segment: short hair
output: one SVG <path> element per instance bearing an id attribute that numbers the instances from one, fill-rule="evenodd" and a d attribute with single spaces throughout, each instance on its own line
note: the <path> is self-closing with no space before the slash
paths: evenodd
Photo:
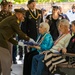
<path id="1" fill-rule="evenodd" d="M 69 22 L 67 19 L 61 19 L 58 24 L 60 25 L 61 22 L 63 24 L 61 25 L 67 26 L 69 28 L 70 27 Z"/>
<path id="2" fill-rule="evenodd" d="M 39 26 L 44 26 L 42 27 L 46 28 L 47 32 L 49 32 L 50 28 L 49 24 L 45 22 L 43 22 L 39 24 L 41 25 Z"/>
<path id="3" fill-rule="evenodd" d="M 73 4 L 72 7 L 72 9 L 75 8 L 75 4 Z"/>
<path id="4" fill-rule="evenodd" d="M 71 22 L 74 26 L 75 24 L 75 20 Z"/>

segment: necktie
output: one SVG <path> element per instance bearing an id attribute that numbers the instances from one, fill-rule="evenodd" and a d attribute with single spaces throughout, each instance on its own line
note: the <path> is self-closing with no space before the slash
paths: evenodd
<path id="1" fill-rule="evenodd" d="M 36 15 L 36 11 L 33 11 L 34 15 Z"/>

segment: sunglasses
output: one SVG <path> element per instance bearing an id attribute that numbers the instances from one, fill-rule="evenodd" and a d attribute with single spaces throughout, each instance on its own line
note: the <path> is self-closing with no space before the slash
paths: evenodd
<path id="1" fill-rule="evenodd" d="M 9 5 L 9 7 L 12 7 L 12 5 Z"/>

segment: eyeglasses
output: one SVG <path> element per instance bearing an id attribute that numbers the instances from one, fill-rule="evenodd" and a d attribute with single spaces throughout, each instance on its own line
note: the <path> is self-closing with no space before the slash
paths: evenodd
<path id="1" fill-rule="evenodd" d="M 12 5 L 9 5 L 9 7 L 12 7 Z"/>

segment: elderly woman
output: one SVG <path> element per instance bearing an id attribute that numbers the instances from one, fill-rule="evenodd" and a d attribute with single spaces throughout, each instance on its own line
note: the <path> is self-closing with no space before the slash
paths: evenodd
<path id="1" fill-rule="evenodd" d="M 26 54 L 25 57 L 24 64 L 23 75 L 31 75 L 31 69 L 32 57 L 35 55 L 39 54 L 44 51 L 47 50 L 48 50 L 52 47 L 53 43 L 53 41 L 52 37 L 49 32 L 49 28 L 50 28 L 48 24 L 49 23 L 42 22 L 39 27 L 39 31 L 40 35 L 39 34 L 38 38 L 36 42 L 40 45 L 36 46 L 32 46 L 32 51 Z"/>
<path id="2" fill-rule="evenodd" d="M 60 30 L 61 33 L 61 35 L 58 37 L 58 39 L 55 41 L 54 46 L 49 51 L 43 51 L 42 54 L 39 55 L 37 55 L 33 57 L 33 60 L 32 60 L 32 72 L 31 72 L 31 75 L 41 75 L 42 73 L 44 66 L 41 66 L 41 65 L 44 65 L 44 63 L 42 62 L 43 58 L 45 63 L 46 67 L 48 67 L 50 71 L 50 72 L 54 72 L 54 66 L 50 64 L 53 64 L 53 60 L 54 62 L 56 61 L 56 58 L 55 57 L 54 58 L 52 57 L 53 56 L 53 53 L 59 53 L 59 52 L 62 48 L 66 48 L 69 42 L 70 39 L 71 37 L 70 33 L 69 33 L 69 23 L 68 20 L 65 19 L 60 20 L 60 22 L 59 22 L 58 30 Z M 62 59 L 60 57 L 58 59 Z M 43 56 L 42 58 L 41 56 Z M 64 61 L 64 60 L 61 60 Z M 37 66 L 34 66 L 37 65 Z M 52 58 L 53 58 L 53 59 Z M 41 67 L 40 66 L 41 66 Z"/>
<path id="3" fill-rule="evenodd" d="M 67 47 L 70 40 L 71 36 L 69 32 L 69 24 L 68 20 L 64 19 L 62 19 L 59 23 L 59 27 L 58 27 L 61 33 L 61 34 L 55 42 L 53 47 L 51 48 L 49 52 L 45 52 L 44 54 L 45 54 L 44 62 L 46 66 L 46 68 L 47 66 L 49 70 L 51 73 L 55 73 L 53 72 L 57 69 L 55 68 L 56 64 L 58 64 L 65 61 L 66 60 L 61 57 L 63 56 L 58 56 L 57 53 L 61 53 L 60 52 L 62 49 Z M 55 53 L 57 54 L 54 54 Z M 51 58 L 51 59 L 50 60 L 50 58 Z"/>
<path id="4" fill-rule="evenodd" d="M 61 52 L 65 54 L 66 53 L 75 53 L 75 20 L 73 21 L 72 22 L 72 28 L 71 26 L 72 31 L 74 34 L 71 38 L 69 43 L 67 47 L 62 49 L 61 48 Z"/>

